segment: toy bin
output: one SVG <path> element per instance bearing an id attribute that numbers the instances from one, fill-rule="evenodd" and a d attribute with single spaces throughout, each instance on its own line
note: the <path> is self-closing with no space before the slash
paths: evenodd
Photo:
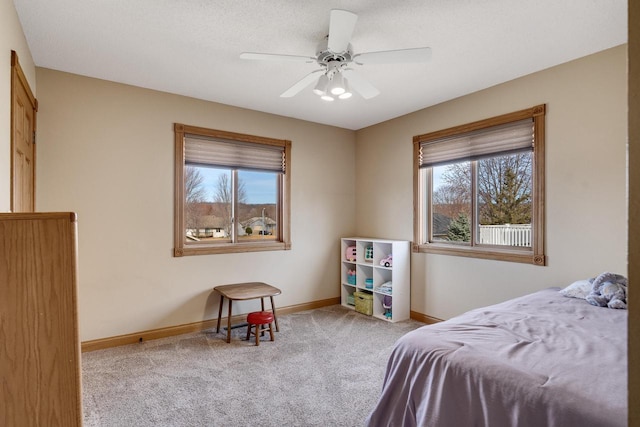
<path id="1" fill-rule="evenodd" d="M 346 301 L 348 305 L 354 306 L 355 304 L 355 298 L 353 294 L 348 294 L 346 298 Z"/>
<path id="2" fill-rule="evenodd" d="M 355 305 L 355 310 L 360 313 L 371 316 L 373 312 L 373 295 L 369 293 L 354 291 Z"/>

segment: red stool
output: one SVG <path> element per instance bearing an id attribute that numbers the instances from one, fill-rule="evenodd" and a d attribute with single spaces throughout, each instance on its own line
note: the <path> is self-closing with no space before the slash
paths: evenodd
<path id="1" fill-rule="evenodd" d="M 272 322 L 274 321 L 274 316 L 272 312 L 264 311 L 259 312 L 252 312 L 248 314 L 247 319 L 248 326 L 247 331 L 247 340 L 251 339 L 250 338 L 251 334 L 254 334 L 256 338 L 256 344 L 258 347 L 260 340 L 260 336 L 264 335 L 264 331 L 270 331 L 270 340 L 274 342 L 274 335 Z M 255 324 L 255 333 L 251 330 Z"/>

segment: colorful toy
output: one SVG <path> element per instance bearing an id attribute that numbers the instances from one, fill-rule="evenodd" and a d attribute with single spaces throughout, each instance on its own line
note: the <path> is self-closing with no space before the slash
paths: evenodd
<path id="1" fill-rule="evenodd" d="M 355 285 L 356 283 L 356 271 L 354 270 L 348 270 L 347 273 L 347 283 L 351 285 Z"/>
<path id="2" fill-rule="evenodd" d="M 392 254 L 391 254 L 384 258 L 380 261 L 380 265 L 386 267 L 392 267 L 393 263 Z"/>
<path id="3" fill-rule="evenodd" d="M 366 278 L 365 281 L 365 288 L 368 289 L 372 289 L 373 287 L 373 279 L 371 278 Z"/>
<path id="4" fill-rule="evenodd" d="M 391 311 L 392 305 L 392 297 L 389 295 L 385 295 L 383 299 L 382 305 L 385 310 L 384 314 L 386 318 L 390 320 L 392 317 L 392 309 Z"/>
<path id="5" fill-rule="evenodd" d="M 349 246 L 348 248 L 347 246 L 345 253 L 345 257 L 348 261 L 353 262 L 357 261 L 356 260 L 356 246 Z"/>
<path id="6" fill-rule="evenodd" d="M 373 247 L 371 246 L 367 246 L 365 252 L 365 261 L 371 262 L 373 259 Z"/>

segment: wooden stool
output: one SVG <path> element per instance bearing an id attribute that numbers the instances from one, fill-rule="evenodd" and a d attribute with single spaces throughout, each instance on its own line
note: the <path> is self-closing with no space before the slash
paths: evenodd
<path id="1" fill-rule="evenodd" d="M 264 335 L 264 331 L 270 331 L 270 340 L 274 342 L 274 334 L 272 322 L 274 321 L 274 316 L 272 312 L 264 311 L 258 312 L 252 312 L 248 314 L 247 319 L 248 326 L 247 331 L 247 340 L 249 340 L 252 333 L 256 336 L 256 344 L 258 347 L 260 340 L 260 336 Z M 251 331 L 253 325 L 255 325 L 255 332 Z"/>

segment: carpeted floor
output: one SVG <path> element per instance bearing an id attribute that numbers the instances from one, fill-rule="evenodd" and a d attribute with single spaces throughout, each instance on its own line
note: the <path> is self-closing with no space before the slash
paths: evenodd
<path id="1" fill-rule="evenodd" d="M 279 316 L 280 332 L 275 334 L 275 342 L 268 341 L 268 332 L 258 348 L 253 341 L 245 341 L 246 328 L 233 329 L 232 341 L 227 345 L 223 332 L 216 334 L 215 329 L 83 354 L 83 391 L 85 427 L 124 426 L 128 427 L 173 426 L 360 426 L 376 402 L 380 391 L 387 359 L 394 343 L 399 337 L 423 324 L 411 320 L 393 324 L 378 320 L 336 305 L 330 307 Z"/>

